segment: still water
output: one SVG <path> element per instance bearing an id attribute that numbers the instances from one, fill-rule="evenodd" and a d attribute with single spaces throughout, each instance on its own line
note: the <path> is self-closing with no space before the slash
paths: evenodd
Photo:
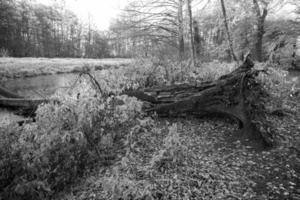
<path id="1" fill-rule="evenodd" d="M 67 87 L 71 85 L 76 79 L 77 76 L 78 78 L 78 74 L 56 74 L 54 75 L 49 75 L 33 77 L 24 78 L 20 78 L 12 80 L 7 81 L 2 84 L 4 88 L 8 89 L 9 90 L 22 96 L 29 97 L 34 97 L 49 96 L 55 92 L 55 90 L 56 90 L 62 87 Z"/>
<path id="2" fill-rule="evenodd" d="M 10 91 L 18 94 L 22 96 L 31 98 L 34 97 L 39 98 L 43 98 L 48 97 L 55 93 L 56 90 L 60 88 L 68 88 L 73 85 L 76 81 L 78 79 L 79 75 L 78 73 L 71 73 L 69 74 L 61 74 L 45 75 L 34 77 L 20 78 L 3 82 L 1 85 L 2 86 Z M 94 73 L 98 74 L 103 73 L 104 69 L 103 71 L 97 71 Z"/>

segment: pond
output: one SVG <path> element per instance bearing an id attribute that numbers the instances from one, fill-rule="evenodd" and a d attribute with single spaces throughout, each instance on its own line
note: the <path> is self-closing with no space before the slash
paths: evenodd
<path id="1" fill-rule="evenodd" d="M 38 97 L 49 96 L 55 92 L 55 90 L 56 90 L 62 87 L 67 87 L 71 85 L 76 79 L 77 76 L 78 78 L 78 74 L 57 74 L 53 75 L 46 75 L 34 77 L 22 78 L 6 81 L 2 86 L 12 92 L 16 93 L 22 96 L 29 97 Z"/>
<path id="2" fill-rule="evenodd" d="M 45 75 L 33 77 L 21 78 L 6 81 L 0 85 L 2 86 L 10 91 L 18 94 L 22 96 L 30 98 L 34 97 L 37 98 L 41 98 L 48 97 L 55 93 L 56 90 L 60 88 L 67 88 L 71 86 L 75 83 L 79 76 L 79 73 L 69 73 L 65 74 L 61 74 Z M 101 71 L 96 71 L 97 74 L 104 73 L 103 70 Z"/>

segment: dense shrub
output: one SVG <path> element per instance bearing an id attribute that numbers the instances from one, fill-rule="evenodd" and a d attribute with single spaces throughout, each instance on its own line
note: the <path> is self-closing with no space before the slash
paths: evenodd
<path id="1" fill-rule="evenodd" d="M 158 86 L 182 83 L 188 83 L 192 84 L 199 83 L 205 81 L 210 81 L 218 79 L 219 77 L 228 73 L 234 70 L 238 66 L 233 63 L 227 63 L 223 62 L 215 61 L 208 63 L 202 63 L 198 62 L 197 66 L 191 67 L 191 60 L 187 60 L 180 62 L 175 60 L 165 59 L 160 59 L 154 58 L 152 59 L 140 59 L 135 62 L 132 68 L 128 69 L 123 69 L 116 73 L 115 72 L 111 72 L 109 77 L 113 79 L 119 89 L 135 88 L 144 87 Z M 102 76 L 99 80 L 103 80 Z M 123 76 L 126 79 L 122 79 Z"/>
<path id="2" fill-rule="evenodd" d="M 299 106 L 298 103 L 300 95 L 298 95 L 299 89 L 297 85 L 297 80 L 292 79 L 288 77 L 288 71 L 283 70 L 278 68 L 270 67 L 268 67 L 266 73 L 261 73 L 258 80 L 262 81 L 263 85 L 270 95 L 271 100 L 267 101 L 267 105 L 271 110 L 284 108 L 283 109 L 291 111 L 295 111 L 299 110 Z"/>
<path id="3" fill-rule="evenodd" d="M 96 162 L 104 161 L 107 157 L 109 151 L 113 160 L 116 156 L 115 153 L 114 144 L 118 142 L 128 134 L 128 130 L 137 123 L 137 118 L 141 117 L 141 103 L 135 99 L 124 95 L 120 96 L 116 95 L 105 96 L 97 91 L 87 79 L 82 79 L 80 84 L 67 94 L 59 92 L 53 97 L 57 100 L 52 103 L 41 105 L 36 112 L 36 122 L 27 124 L 22 127 L 7 128 L 11 131 L 3 130 L 1 133 L 1 145 L 0 149 L 1 159 L 1 172 L 0 176 L 1 188 L 5 188 L 0 191 L 4 199 L 43 199 L 50 196 L 56 191 L 62 190 L 77 177 L 82 176 L 86 170 L 93 168 Z M 117 144 L 115 148 L 120 148 Z"/>
<path id="4" fill-rule="evenodd" d="M 15 127 L 6 127 L 0 129 L 0 188 L 4 188 L 10 184 L 13 180 L 15 176 L 18 176 L 19 172 L 22 171 L 22 167 L 21 150 L 19 146 L 17 145 L 18 141 L 18 132 Z"/>
<path id="5" fill-rule="evenodd" d="M 145 165 L 141 164 L 141 156 L 144 156 L 141 149 L 142 144 L 138 144 L 139 139 L 135 137 L 140 137 L 144 135 L 155 134 L 161 135 L 162 129 L 146 129 L 157 124 L 152 120 L 147 117 L 145 120 L 139 121 L 140 123 L 133 127 L 127 144 L 127 150 L 125 155 L 119 163 L 114 168 L 110 176 L 106 176 L 100 181 L 106 194 L 105 199 L 124 199 L 128 200 L 133 199 L 137 200 L 142 199 L 156 199 L 154 197 L 157 189 L 156 182 L 152 177 L 151 173 L 155 171 L 165 171 L 170 168 L 174 168 L 176 166 L 181 165 L 186 155 L 186 146 L 182 143 L 182 139 L 178 130 L 179 125 L 175 123 L 166 127 L 166 135 L 163 135 L 163 139 L 161 148 L 153 154 L 151 158 L 143 158 L 147 164 Z M 136 177 L 135 173 L 141 174 L 142 178 Z M 144 128 L 144 132 L 140 130 Z"/>

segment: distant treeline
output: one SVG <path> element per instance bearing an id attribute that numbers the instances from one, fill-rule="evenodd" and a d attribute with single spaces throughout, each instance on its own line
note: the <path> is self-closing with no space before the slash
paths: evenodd
<path id="1" fill-rule="evenodd" d="M 34 0 L 0 0 L 0 56 L 29 57 L 80 57 L 93 58 L 114 57 L 153 56 L 161 58 L 170 57 L 184 59 L 192 57 L 202 61 L 222 60 L 231 61 L 236 57 L 241 59 L 244 53 L 250 51 L 258 61 L 272 60 L 276 62 L 291 59 L 295 49 L 295 43 L 300 31 L 300 7 L 295 0 L 288 1 L 274 0 L 263 1 L 234 0 L 222 1 L 227 14 L 227 29 L 224 23 L 224 11 L 222 12 L 220 1 L 216 0 L 209 1 L 205 8 L 197 10 L 197 4 L 181 0 L 131 0 L 121 13 L 112 22 L 107 32 L 96 30 L 90 16 L 88 21 L 84 23 L 71 11 L 66 9 L 64 0 L 53 0 L 51 6 L 39 4 Z M 276 10 L 286 6 L 292 8 L 290 15 L 283 17 L 276 17 Z M 163 12 L 160 8 L 164 8 Z"/>
<path id="2" fill-rule="evenodd" d="M 110 57 L 112 52 L 106 36 L 104 32 L 97 31 L 91 24 L 91 22 L 86 23 L 82 23 L 73 12 L 64 8 L 63 2 L 59 2 L 59 1 L 52 6 L 48 6 L 41 4 L 34 3 L 24 0 L 0 0 L 0 54 L 18 57 L 82 57 L 95 58 Z"/>

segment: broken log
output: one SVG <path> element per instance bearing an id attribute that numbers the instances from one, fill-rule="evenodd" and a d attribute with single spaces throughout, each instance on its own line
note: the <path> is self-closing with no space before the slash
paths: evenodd
<path id="1" fill-rule="evenodd" d="M 219 78 L 216 81 L 204 82 L 198 85 L 193 85 L 185 84 L 148 88 L 137 91 L 134 90 L 123 92 L 129 96 L 133 96 L 147 103 L 147 107 L 144 111 L 151 112 L 155 112 L 162 117 L 177 117 L 189 115 L 200 117 L 212 115 L 222 116 L 226 116 L 231 118 L 238 122 L 242 134 L 248 138 L 250 138 L 261 141 L 265 145 L 269 146 L 273 144 L 273 139 L 270 126 L 265 116 L 264 100 L 267 95 L 267 93 L 255 78 L 261 71 L 253 69 L 254 65 L 248 54 L 244 60 L 242 65 L 232 72 Z"/>
<path id="2" fill-rule="evenodd" d="M 27 116 L 28 115 L 33 115 L 39 104 L 44 103 L 48 103 L 49 101 L 49 99 L 27 99 L 6 89 L 2 87 L 0 87 L 0 96 L 3 96 L 2 98 L 0 97 L 0 107 L 5 108 L 11 109 L 15 110 L 16 109 L 20 111 L 19 114 Z"/>
<path id="3" fill-rule="evenodd" d="M 23 97 L 8 90 L 2 87 L 0 87 L 0 95 L 8 98 L 23 98 Z"/>
<path id="4" fill-rule="evenodd" d="M 24 108 L 37 107 L 38 105 L 42 103 L 46 103 L 50 101 L 47 99 L 32 99 L 14 98 L 0 98 L 0 107 L 10 107 L 17 108 L 15 107 Z"/>
<path id="5" fill-rule="evenodd" d="M 35 112 L 39 105 L 43 103 L 48 103 L 51 101 L 48 99 L 32 99 L 14 98 L 0 98 L 0 107 L 8 109 L 14 111 L 15 114 L 24 116 L 29 117 L 33 117 L 35 116 Z"/>

